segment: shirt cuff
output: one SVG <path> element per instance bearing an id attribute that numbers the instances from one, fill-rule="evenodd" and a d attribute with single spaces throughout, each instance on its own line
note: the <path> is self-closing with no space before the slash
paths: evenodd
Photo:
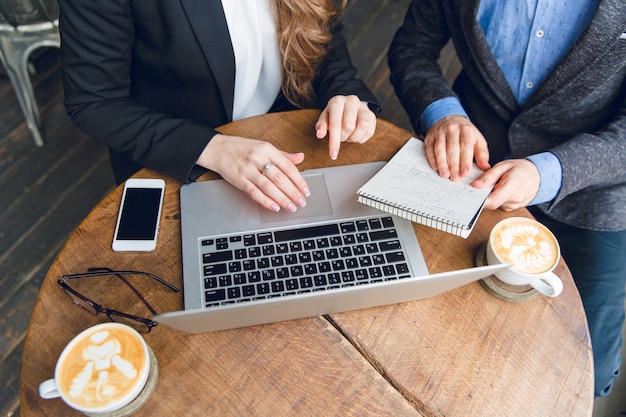
<path id="1" fill-rule="evenodd" d="M 420 122 L 424 135 L 438 120 L 451 115 L 461 115 L 469 120 L 469 118 L 458 99 L 455 97 L 448 97 L 434 101 L 426 107 L 420 118 Z"/>
<path id="2" fill-rule="evenodd" d="M 545 152 L 528 156 L 526 159 L 530 160 L 538 169 L 540 177 L 540 186 L 537 194 L 529 205 L 536 205 L 554 200 L 560 190 L 562 183 L 562 166 L 557 156 L 550 152 Z"/>

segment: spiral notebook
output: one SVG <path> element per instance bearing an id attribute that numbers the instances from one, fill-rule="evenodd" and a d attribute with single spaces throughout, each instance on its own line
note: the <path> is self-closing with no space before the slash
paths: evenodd
<path id="1" fill-rule="evenodd" d="M 440 177 L 430 166 L 427 160 L 423 142 L 416 138 L 410 138 L 388 163 L 357 191 L 359 202 L 375 208 L 445 232 L 467 238 L 471 232 L 480 214 L 491 189 L 478 189 L 471 186 L 471 182 L 484 172 L 474 165 L 470 175 L 457 182 Z"/>

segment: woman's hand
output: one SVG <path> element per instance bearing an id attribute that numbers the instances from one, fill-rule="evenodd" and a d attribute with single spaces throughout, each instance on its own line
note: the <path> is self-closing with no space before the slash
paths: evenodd
<path id="1" fill-rule="evenodd" d="M 212 138 L 199 158 L 197 164 L 220 174 L 225 180 L 246 193 L 256 202 L 267 209 L 277 212 L 281 207 L 291 212 L 295 212 L 297 208 L 306 206 L 306 199 L 310 194 L 307 183 L 301 175 L 295 165 L 303 161 L 304 157 L 303 153 L 290 154 L 279 150 L 270 143 L 236 136 L 229 136 L 218 134 Z"/>
<path id="2" fill-rule="evenodd" d="M 315 126 L 317 138 L 322 139 L 328 135 L 329 156 L 334 160 L 337 159 L 340 147 L 342 142 L 346 142 L 364 143 L 374 134 L 376 126 L 376 115 L 355 95 L 349 96 L 335 96 L 330 99 L 326 107 L 322 112 Z"/>

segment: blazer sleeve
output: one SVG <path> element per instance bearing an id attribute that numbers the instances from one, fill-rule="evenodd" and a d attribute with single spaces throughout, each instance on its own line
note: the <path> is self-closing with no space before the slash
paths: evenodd
<path id="1" fill-rule="evenodd" d="M 208 142 L 218 132 L 207 126 L 188 119 L 171 117 L 138 102 L 132 97 L 131 70 L 135 28 L 132 8 L 127 0 L 59 0 L 61 42 L 60 55 L 62 64 L 65 95 L 64 103 L 72 122 L 93 138 L 108 145 L 111 149 L 125 154 L 142 166 L 152 169 L 187 182 L 200 154 Z"/>
<path id="2" fill-rule="evenodd" d="M 327 53 L 320 65 L 318 75 L 313 81 L 313 86 L 319 106 L 323 109 L 329 100 L 336 95 L 355 95 L 359 97 L 361 101 L 367 102 L 370 109 L 377 115 L 381 112 L 381 106 L 377 99 L 361 79 L 356 79 L 357 71 L 351 61 L 345 38 L 342 31 L 344 27 L 339 20 L 333 27 L 332 40 Z"/>
<path id="3" fill-rule="evenodd" d="M 388 53 L 388 61 L 390 69 L 390 80 L 399 99 L 407 113 L 416 132 L 425 134 L 420 124 L 420 117 L 428 105 L 437 100 L 449 97 L 457 97 L 443 75 L 438 62 L 441 51 L 450 38 L 450 35 L 445 18 L 446 14 L 442 8 L 442 2 L 438 0 L 413 0 L 410 4 L 403 22 L 392 39 Z"/>

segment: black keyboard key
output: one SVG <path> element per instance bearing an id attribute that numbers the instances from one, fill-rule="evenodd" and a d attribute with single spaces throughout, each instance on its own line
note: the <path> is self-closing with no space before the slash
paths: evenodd
<path id="1" fill-rule="evenodd" d="M 285 286 L 288 291 L 291 291 L 299 289 L 298 280 L 293 278 L 291 279 L 289 279 L 285 280 Z"/>
<path id="2" fill-rule="evenodd" d="M 339 271 L 345 269 L 345 264 L 343 260 L 339 259 L 340 260 L 336 260 L 332 261 L 332 267 L 333 271 Z"/>
<path id="3" fill-rule="evenodd" d="M 289 277 L 289 269 L 286 267 L 280 267 L 275 270 L 277 278 L 281 279 Z"/>
<path id="4" fill-rule="evenodd" d="M 369 230 L 369 224 L 367 220 L 358 220 L 356 223 L 357 230 L 360 231 L 365 231 Z"/>
<path id="5" fill-rule="evenodd" d="M 372 255 L 372 260 L 375 266 L 376 265 L 381 265 L 385 263 L 385 259 L 383 255 L 381 254 L 374 254 L 376 255 Z"/>
<path id="6" fill-rule="evenodd" d="M 342 245 L 342 241 L 341 236 L 333 236 L 329 238 L 330 242 L 330 245 L 333 247 L 341 246 Z"/>
<path id="7" fill-rule="evenodd" d="M 388 277 L 388 276 L 395 275 L 395 269 L 393 265 L 384 265 L 383 268 L 383 274 Z"/>
<path id="8" fill-rule="evenodd" d="M 322 261 L 326 259 L 324 253 L 324 251 L 320 250 L 316 251 L 313 251 L 312 254 L 314 261 Z"/>
<path id="9" fill-rule="evenodd" d="M 316 242 L 312 239 L 308 239 L 303 242 L 303 248 L 306 250 L 312 250 L 316 248 L 315 243 Z"/>
<path id="10" fill-rule="evenodd" d="M 247 257 L 247 253 L 246 249 L 236 249 L 235 252 L 235 259 L 243 259 Z"/>
<path id="11" fill-rule="evenodd" d="M 344 282 L 351 282 L 355 281 L 355 275 L 353 271 L 343 271 L 341 274 L 343 283 Z"/>
<path id="12" fill-rule="evenodd" d="M 206 303 L 210 303 L 218 301 L 222 301 L 226 299 L 226 290 L 224 289 L 219 289 L 215 290 L 205 291 L 205 301 Z"/>
<path id="13" fill-rule="evenodd" d="M 242 295 L 245 297 L 250 297 L 256 295 L 255 288 L 255 286 L 253 285 L 245 285 L 243 286 L 242 287 Z"/>
<path id="14" fill-rule="evenodd" d="M 405 263 L 400 263 L 396 265 L 396 267 L 398 274 L 402 275 L 403 274 L 407 274 L 409 273 L 409 269 L 407 264 Z"/>
<path id="15" fill-rule="evenodd" d="M 201 240 L 201 246 L 210 246 L 214 244 L 214 240 L 212 239 L 203 239 L 205 240 Z"/>
<path id="16" fill-rule="evenodd" d="M 396 250 L 400 249 L 401 247 L 399 240 L 391 240 L 393 241 L 388 241 L 380 242 L 379 245 L 381 251 L 385 251 Z"/>
<path id="17" fill-rule="evenodd" d="M 373 230 L 381 229 L 382 228 L 382 224 L 380 219 L 376 218 L 374 219 L 370 219 L 369 222 L 370 229 Z"/>
<path id="18" fill-rule="evenodd" d="M 300 287 L 304 289 L 313 287 L 313 279 L 310 277 L 302 277 L 304 278 L 300 278 Z"/>
<path id="19" fill-rule="evenodd" d="M 273 280 L 276 278 L 275 271 L 271 269 L 266 269 L 268 270 L 263 270 L 261 274 L 262 278 L 264 281 Z"/>
<path id="20" fill-rule="evenodd" d="M 228 262 L 228 271 L 232 273 L 239 272 L 242 270 L 242 266 L 241 262 L 238 261 Z"/>
<path id="21" fill-rule="evenodd" d="M 371 279 L 380 278 L 382 277 L 382 271 L 380 267 L 372 267 L 374 268 L 369 268 L 368 271 Z"/>
<path id="22" fill-rule="evenodd" d="M 218 281 L 217 277 L 206 277 L 208 278 L 204 278 L 204 287 L 205 289 L 209 289 L 216 288 L 218 285 Z"/>
<path id="23" fill-rule="evenodd" d="M 251 271 L 247 273 L 247 279 L 249 283 L 262 281 L 261 280 L 261 275 L 260 271 Z"/>
<path id="24" fill-rule="evenodd" d="M 270 259 L 272 267 L 278 267 L 284 265 L 284 258 L 281 256 L 275 256 Z"/>
<path id="25" fill-rule="evenodd" d="M 255 235 L 249 234 L 245 235 L 243 237 L 244 246 L 249 247 L 247 246 L 252 246 L 256 245 L 256 239 Z"/>
<path id="26" fill-rule="evenodd" d="M 290 273 L 292 277 L 295 277 L 304 275 L 304 271 L 302 266 L 300 265 L 290 266 Z"/>
<path id="27" fill-rule="evenodd" d="M 204 269 L 204 276 L 208 276 L 217 275 L 223 274 L 227 272 L 227 266 L 224 262 L 220 264 L 215 264 L 205 265 L 203 269 Z"/>
<path id="28" fill-rule="evenodd" d="M 270 256 L 275 254 L 275 247 L 272 245 L 266 245 L 262 247 L 262 254 L 265 256 Z"/>
<path id="29" fill-rule="evenodd" d="M 231 243 L 240 242 L 242 241 L 242 236 L 236 235 L 238 236 L 231 236 L 229 239 L 229 240 Z"/>
<path id="30" fill-rule="evenodd" d="M 241 285 L 246 283 L 247 282 L 245 274 L 241 273 L 235 273 L 237 274 L 233 274 L 233 283 L 236 285 Z"/>
<path id="31" fill-rule="evenodd" d="M 305 264 L 304 267 L 304 273 L 307 275 L 313 275 L 317 273 L 318 272 L 317 265 L 315 264 Z"/>
<path id="32" fill-rule="evenodd" d="M 365 245 L 365 246 L 367 253 L 375 253 L 379 251 L 378 249 L 378 245 L 375 243 L 369 243 Z"/>
<path id="33" fill-rule="evenodd" d="M 257 261 L 257 268 L 260 269 L 265 269 L 270 267 L 270 260 L 267 258 L 259 258 Z"/>
<path id="34" fill-rule="evenodd" d="M 382 230 L 370 232 L 370 238 L 372 241 L 383 240 L 393 239 L 397 239 L 398 237 L 397 233 L 395 229 L 385 229 L 383 230 Z"/>
<path id="35" fill-rule="evenodd" d="M 340 224 L 341 232 L 344 233 L 352 233 L 356 231 L 356 228 L 354 222 L 343 222 Z"/>
<path id="36" fill-rule="evenodd" d="M 265 233 L 261 233 L 257 234 L 257 243 L 260 245 L 268 244 L 269 243 L 273 243 L 273 234 L 270 232 L 263 232 Z"/>
<path id="37" fill-rule="evenodd" d="M 308 263 L 312 261 L 311 253 L 309 252 L 302 252 L 298 254 L 298 257 L 299 263 L 303 264 Z"/>
<path id="38" fill-rule="evenodd" d="M 338 273 L 333 272 L 333 273 L 328 274 L 328 280 L 329 284 L 340 284 L 341 282 L 340 274 Z"/>
<path id="39" fill-rule="evenodd" d="M 345 258 L 346 268 L 350 269 L 354 269 L 358 267 L 358 262 L 356 258 L 347 258 L 346 260 Z"/>
<path id="40" fill-rule="evenodd" d="M 203 254 L 203 263 L 205 264 L 228 261 L 233 259 L 233 251 L 220 251 L 216 252 L 207 253 Z"/>
<path id="41" fill-rule="evenodd" d="M 326 261 L 325 261 L 318 264 L 318 268 L 320 273 L 325 273 L 331 271 L 332 268 L 330 262 Z"/>
<path id="42" fill-rule="evenodd" d="M 369 279 L 369 275 L 367 270 L 365 269 L 359 269 L 355 270 L 355 275 L 356 279 L 360 281 L 367 280 Z"/>
<path id="43" fill-rule="evenodd" d="M 257 257 L 261 256 L 261 249 L 262 248 L 254 246 L 256 247 L 250 247 L 248 250 L 248 257 Z"/>
<path id="44" fill-rule="evenodd" d="M 270 285 L 271 284 L 263 282 L 265 283 L 261 283 L 257 284 L 257 293 L 258 295 L 262 295 L 270 293 Z"/>
<path id="45" fill-rule="evenodd" d="M 323 275 L 315 275 L 313 278 L 314 285 L 317 287 L 327 286 L 327 280 L 325 276 Z"/>
<path id="46" fill-rule="evenodd" d="M 271 283 L 271 288 L 273 293 L 281 293 L 285 291 L 284 281 L 274 281 L 272 282 Z"/>
<path id="47" fill-rule="evenodd" d="M 232 277 L 229 275 L 219 276 L 219 286 L 222 287 L 228 287 L 232 285 Z"/>
<path id="48" fill-rule="evenodd" d="M 321 249 L 322 248 L 328 248 L 330 245 L 329 239 L 327 238 L 318 238 L 316 241 L 317 247 Z"/>
<path id="49" fill-rule="evenodd" d="M 388 263 L 392 263 L 405 261 L 405 257 L 403 252 L 401 251 L 397 251 L 395 252 L 390 252 L 385 254 Z"/>
<path id="50" fill-rule="evenodd" d="M 343 247 L 339 249 L 340 256 L 343 257 L 343 258 L 352 256 L 352 251 L 350 247 Z"/>
<path id="51" fill-rule="evenodd" d="M 241 297 L 241 291 L 239 287 L 232 287 L 227 289 L 228 297 L 228 299 L 236 299 Z"/>
<path id="52" fill-rule="evenodd" d="M 308 239 L 323 236 L 334 235 L 339 233 L 339 228 L 337 224 L 331 224 L 327 225 L 315 226 L 296 229 L 277 231 L 274 233 L 276 242 L 282 242 L 300 239 Z"/>
<path id="53" fill-rule="evenodd" d="M 243 269 L 246 271 L 248 271 L 256 269 L 256 264 L 255 260 L 247 259 L 243 261 Z"/>
<path id="54" fill-rule="evenodd" d="M 298 241 L 294 242 L 290 242 L 289 246 L 291 252 L 298 252 L 302 250 L 302 243 Z"/>
<path id="55" fill-rule="evenodd" d="M 390 217 L 384 217 L 381 219 L 383 227 L 388 228 L 393 227 L 395 226 L 392 218 Z"/>
<path id="56" fill-rule="evenodd" d="M 343 239 L 345 245 L 352 245 L 356 243 L 356 240 L 355 235 L 351 234 L 347 234 L 349 235 L 344 235 Z"/>
<path id="57" fill-rule="evenodd" d="M 276 247 L 277 253 L 281 254 L 286 253 L 289 251 L 289 248 L 287 244 L 285 243 L 280 243 L 276 245 Z"/>

